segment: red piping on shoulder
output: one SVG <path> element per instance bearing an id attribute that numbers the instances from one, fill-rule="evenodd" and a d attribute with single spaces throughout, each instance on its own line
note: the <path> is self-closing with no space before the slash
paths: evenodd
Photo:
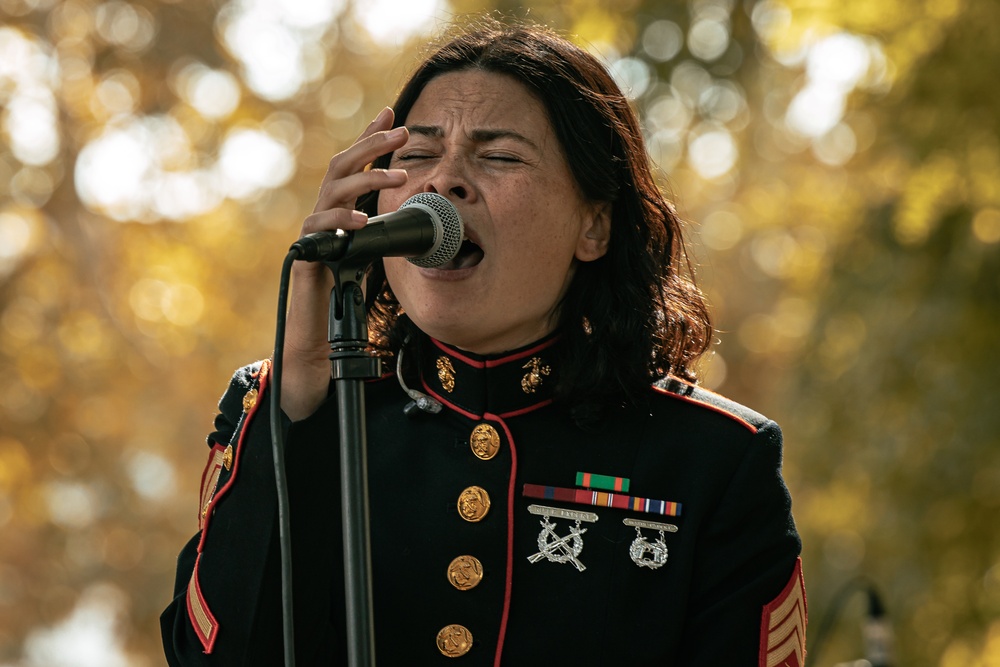
<path id="1" fill-rule="evenodd" d="M 263 397 L 264 391 L 267 386 L 270 375 L 269 371 L 270 361 L 266 359 L 262 364 L 258 389 L 258 399 L 254 405 L 246 414 L 242 421 L 240 433 L 233 454 L 233 463 L 231 475 L 224 486 L 217 491 L 210 502 L 204 523 L 201 539 L 198 546 L 198 553 L 200 554 L 204 545 L 206 534 L 213 515 L 214 508 L 220 499 L 226 494 L 233 484 L 237 476 L 241 459 L 240 455 L 244 441 L 249 431 L 250 424 L 263 403 Z"/>
<path id="2" fill-rule="evenodd" d="M 758 429 L 747 421 L 732 413 L 710 403 L 672 392 L 664 388 L 653 386 L 653 390 L 664 395 L 692 404 L 700 406 L 726 416 L 747 428 L 756 435 Z"/>
<path id="3" fill-rule="evenodd" d="M 256 379 L 259 375 L 258 400 L 243 418 L 233 458 L 232 473 L 226 484 L 215 493 L 208 505 L 201 530 L 201 536 L 197 549 L 198 553 L 186 596 L 189 620 L 207 655 L 211 653 L 218 633 L 219 625 L 211 611 L 201 591 L 198 572 L 203 549 L 214 508 L 218 501 L 228 490 L 236 479 L 240 460 L 239 455 L 251 421 L 263 402 L 262 397 L 268 382 L 270 361 L 265 360 L 258 372 L 252 375 Z M 207 625 L 208 632 L 202 629 L 201 624 Z"/>

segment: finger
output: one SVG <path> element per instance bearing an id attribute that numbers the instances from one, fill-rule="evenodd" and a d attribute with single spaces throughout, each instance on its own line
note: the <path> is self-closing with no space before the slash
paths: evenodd
<path id="1" fill-rule="evenodd" d="M 398 187 L 405 183 L 408 177 L 406 171 L 401 169 L 374 169 L 355 173 L 345 177 L 331 180 L 323 180 L 313 212 L 337 208 L 352 208 L 358 197 L 372 191 Z"/>
<path id="2" fill-rule="evenodd" d="M 394 111 L 389 107 L 384 107 L 374 119 L 369 124 L 363 132 L 356 138 L 355 143 L 379 131 L 391 129 L 394 119 Z"/>
<path id="3" fill-rule="evenodd" d="M 321 231 L 331 231 L 339 229 L 348 230 L 354 230 L 364 227 L 368 220 L 368 216 L 364 213 L 345 208 L 338 208 L 315 212 L 304 219 L 301 232 L 302 236 Z"/>
<path id="4" fill-rule="evenodd" d="M 334 156 L 330 161 L 324 180 L 334 180 L 362 170 L 380 156 L 391 152 L 405 145 L 408 139 L 408 131 L 404 126 L 388 130 L 377 131 L 359 140 L 350 147 Z"/>

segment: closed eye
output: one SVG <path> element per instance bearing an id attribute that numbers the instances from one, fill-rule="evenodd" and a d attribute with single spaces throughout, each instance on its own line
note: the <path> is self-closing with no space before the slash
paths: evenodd
<path id="1" fill-rule="evenodd" d="M 501 154 L 496 155 L 489 155 L 483 156 L 488 160 L 504 162 L 518 163 L 523 161 L 519 158 L 511 155 Z"/>
<path id="2" fill-rule="evenodd" d="M 402 155 L 397 154 L 395 157 L 397 160 L 404 161 L 411 160 L 432 159 L 437 156 L 430 154 L 411 153 Z"/>

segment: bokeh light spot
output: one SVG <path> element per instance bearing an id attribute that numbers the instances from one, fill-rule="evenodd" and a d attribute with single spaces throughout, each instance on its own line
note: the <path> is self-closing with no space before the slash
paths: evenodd
<path id="1" fill-rule="evenodd" d="M 835 167 L 844 165 L 852 158 L 857 149 L 857 143 L 855 135 L 851 127 L 844 123 L 839 123 L 828 132 L 814 140 L 812 146 L 813 153 L 821 162 Z"/>
<path id="2" fill-rule="evenodd" d="M 830 131 L 839 123 L 843 115 L 846 102 L 843 90 L 837 86 L 822 82 L 814 82 L 809 84 L 796 95 L 789 107 L 786 119 L 788 126 L 804 136 L 817 137 Z"/>
<path id="3" fill-rule="evenodd" d="M 3 130 L 9 141 L 12 152 L 22 163 L 30 165 L 44 165 L 52 161 L 58 154 L 60 144 L 54 99 L 50 91 L 43 89 L 35 91 L 31 94 L 19 95 L 7 103 L 3 116 Z"/>
<path id="4" fill-rule="evenodd" d="M 729 210 L 719 209 L 708 214 L 704 219 L 700 228 L 700 236 L 705 245 L 714 250 L 727 250 L 737 244 L 743 237 L 743 224 L 739 217 Z"/>
<path id="5" fill-rule="evenodd" d="M 164 457 L 156 453 L 145 451 L 139 451 L 132 455 L 127 462 L 127 468 L 132 486 L 139 495 L 151 501 L 162 501 L 170 499 L 176 491 L 177 483 L 174 466 Z"/>
<path id="6" fill-rule="evenodd" d="M 687 42 L 689 49 L 693 55 L 701 60 L 708 62 L 714 61 L 724 54 L 729 45 L 729 30 L 726 24 L 720 21 L 708 19 L 703 19 L 695 22 L 689 30 Z"/>
<path id="7" fill-rule="evenodd" d="M 242 64 L 243 77 L 249 87 L 262 98 L 272 100 L 285 100 L 297 94 L 306 83 L 326 73 L 325 50 L 316 47 L 316 42 L 345 9 L 345 0 L 304 0 L 300 2 L 283 2 L 279 0 L 235 0 L 222 8 L 217 17 L 217 25 L 226 47 Z"/>
<path id="8" fill-rule="evenodd" d="M 237 199 L 251 197 L 263 189 L 278 187 L 286 183 L 294 172 L 294 160 L 287 147 L 266 133 L 251 129 L 239 129 L 229 134 L 220 150 L 219 168 L 227 194 Z"/>
<path id="9" fill-rule="evenodd" d="M 178 326 L 189 326 L 197 323 L 201 318 L 204 308 L 204 299 L 201 292 L 194 285 L 184 284 L 170 286 L 163 296 L 162 311 L 167 320 Z"/>
<path id="10" fill-rule="evenodd" d="M 374 40 L 382 45 L 400 45 L 412 38 L 430 33 L 437 23 L 437 19 L 446 19 L 447 4 L 441 0 L 372 0 L 356 7 L 355 12 L 356 18 Z"/>
<path id="11" fill-rule="evenodd" d="M 12 212 L 0 212 L 0 276 L 8 273 L 24 258 L 36 243 L 38 232 L 35 216 L 27 216 Z"/>
<path id="12" fill-rule="evenodd" d="M 130 71 L 118 69 L 106 74 L 95 88 L 92 106 L 98 105 L 110 115 L 126 115 L 132 113 L 138 105 L 140 94 L 140 87 L 137 79 Z"/>
<path id="13" fill-rule="evenodd" d="M 32 631 L 25 641 L 25 655 L 31 667 L 51 666 L 56 667 L 127 667 L 132 663 L 125 652 L 117 627 L 126 607 L 126 596 L 121 590 L 110 584 L 95 584 L 85 590 L 68 616 L 52 626 Z"/>
<path id="14" fill-rule="evenodd" d="M 88 144 L 80 151 L 76 166 L 76 185 L 81 201 L 93 209 L 106 212 L 119 221 L 141 216 L 142 206 L 140 199 L 141 187 L 152 167 L 152 149 L 147 134 L 140 126 L 133 125 L 122 129 L 112 129 Z"/>
<path id="15" fill-rule="evenodd" d="M 140 5 L 118 0 L 113 0 L 97 7 L 95 14 L 95 23 L 98 34 L 107 43 L 116 45 L 128 51 L 141 52 L 151 45 L 156 34 L 156 24 L 153 15 L 146 9 Z"/>
<path id="16" fill-rule="evenodd" d="M 187 102 L 204 117 L 213 120 L 228 117 L 237 107 L 240 100 L 240 88 L 235 77 L 224 70 L 214 70 L 199 64 L 187 67 L 182 75 L 185 83 L 182 93 Z"/>
<path id="17" fill-rule="evenodd" d="M 724 175 L 734 167 L 738 158 L 738 150 L 731 134 L 724 128 L 720 127 L 696 133 L 689 145 L 688 159 L 692 167 L 704 178 L 711 179 Z"/>
<path id="18" fill-rule="evenodd" d="M 49 514 L 53 522 L 68 528 L 84 528 L 93 523 L 97 514 L 97 501 L 93 489 L 88 485 L 82 482 L 70 482 L 56 481 L 48 484 L 45 488 L 45 498 Z"/>
<path id="19" fill-rule="evenodd" d="M 994 244 L 1000 242 L 1000 210 L 993 208 L 988 208 L 978 211 L 973 220 L 972 228 L 975 236 L 980 242 L 987 244 Z"/>
<path id="20" fill-rule="evenodd" d="M 641 43 L 644 52 L 657 62 L 665 62 L 674 58 L 680 51 L 684 44 L 684 36 L 682 30 L 676 23 L 666 20 L 658 20 L 649 24 L 643 32 Z"/>

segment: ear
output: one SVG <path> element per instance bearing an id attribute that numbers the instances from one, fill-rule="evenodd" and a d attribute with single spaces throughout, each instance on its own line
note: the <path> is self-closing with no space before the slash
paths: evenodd
<path id="1" fill-rule="evenodd" d="M 597 202 L 592 204 L 582 213 L 583 219 L 575 255 L 576 259 L 586 262 L 598 259 L 606 254 L 610 238 L 611 218 L 612 203 L 608 202 Z"/>

